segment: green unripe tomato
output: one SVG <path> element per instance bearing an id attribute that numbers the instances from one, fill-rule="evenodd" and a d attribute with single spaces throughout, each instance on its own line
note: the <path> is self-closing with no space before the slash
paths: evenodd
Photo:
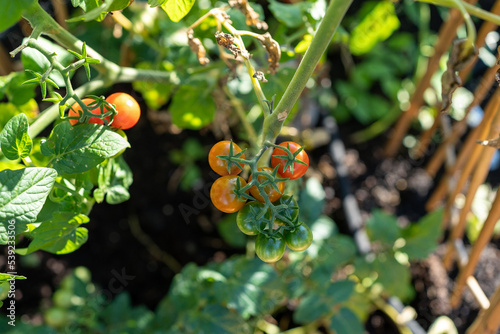
<path id="1" fill-rule="evenodd" d="M 255 246 L 255 250 L 257 255 L 261 260 L 265 262 L 272 263 L 277 261 L 281 259 L 284 253 L 286 247 L 285 242 L 281 233 L 277 233 L 270 237 L 270 236 L 261 233 L 257 236 Z"/>
<path id="2" fill-rule="evenodd" d="M 301 224 L 297 226 L 292 230 L 284 230 L 284 239 L 287 246 L 291 249 L 295 251 L 302 251 L 308 248 L 311 244 L 313 240 L 313 236 L 312 232 L 308 226 L 303 223 L 299 223 Z"/>
<path id="3" fill-rule="evenodd" d="M 266 206 L 262 203 L 257 201 L 253 201 L 246 204 L 238 213 L 236 219 L 237 225 L 241 232 L 247 235 L 257 235 L 259 232 L 259 227 L 264 228 L 266 223 L 265 219 L 269 220 L 271 216 L 269 209 L 264 216 L 259 219 L 257 219 L 262 210 Z"/>

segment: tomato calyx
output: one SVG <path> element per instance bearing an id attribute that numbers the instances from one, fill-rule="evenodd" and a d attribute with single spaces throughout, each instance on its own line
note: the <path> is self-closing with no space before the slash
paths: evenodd
<path id="1" fill-rule="evenodd" d="M 96 123 L 96 121 L 92 122 L 91 119 L 97 119 L 103 121 L 99 124 L 111 125 L 114 117 L 117 113 L 116 107 L 105 100 L 104 96 L 88 95 L 87 98 L 94 101 L 87 104 L 81 100 L 77 101 L 76 103 L 69 107 L 71 113 L 64 119 L 74 120 L 78 123 Z M 97 113 L 92 113 L 96 110 L 100 111 Z M 79 115 L 77 116 L 72 116 L 71 114 Z"/>
<path id="2" fill-rule="evenodd" d="M 229 147 L 229 151 L 228 155 L 218 155 L 217 158 L 227 161 L 227 168 L 228 174 L 231 174 L 232 167 L 235 166 L 240 169 L 242 170 L 243 168 L 243 164 L 248 163 L 248 161 L 241 158 L 243 156 L 244 158 L 244 154 L 246 150 L 247 149 L 244 149 L 235 154 L 233 148 L 233 143 L 232 139 L 231 139 Z"/>
<path id="3" fill-rule="evenodd" d="M 279 199 L 279 204 L 274 206 L 277 211 L 275 217 L 278 224 L 282 225 L 283 223 L 288 226 L 296 226 L 298 222 L 299 217 L 298 213 L 299 209 L 297 202 L 292 196 L 284 196 Z"/>
<path id="4" fill-rule="evenodd" d="M 247 193 L 247 192 L 251 187 L 253 185 L 249 184 L 245 184 L 242 188 L 240 178 L 237 178 L 236 181 L 236 185 L 234 191 L 233 191 L 239 200 L 249 200 L 253 201 L 256 199 Z"/>
<path id="5" fill-rule="evenodd" d="M 273 147 L 281 149 L 282 150 L 287 154 L 285 155 L 273 155 L 273 157 L 281 159 L 283 159 L 285 162 L 283 169 L 285 171 L 289 169 L 291 174 L 295 173 L 294 172 L 294 164 L 296 163 L 301 165 L 308 166 L 306 162 L 299 159 L 296 157 L 303 151 L 304 147 L 300 147 L 294 152 L 293 153 L 291 149 L 289 143 L 287 143 L 286 147 L 270 143 L 267 144 Z"/>

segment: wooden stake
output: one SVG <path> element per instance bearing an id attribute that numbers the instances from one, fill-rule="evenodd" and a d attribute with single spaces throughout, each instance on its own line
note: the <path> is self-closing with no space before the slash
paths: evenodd
<path id="1" fill-rule="evenodd" d="M 412 121 L 416 116 L 420 108 L 424 101 L 423 97 L 425 90 L 429 87 L 431 79 L 433 75 L 439 67 L 440 59 L 449 48 L 456 35 L 456 30 L 463 22 L 463 15 L 457 10 L 451 9 L 447 21 L 441 27 L 439 33 L 438 40 L 435 45 L 434 54 L 429 58 L 427 70 L 418 84 L 416 89 L 410 101 L 410 107 L 406 112 L 402 113 L 394 128 L 392 135 L 387 143 L 384 151 L 385 155 L 390 157 L 395 155 L 400 147 L 404 136 L 406 135 Z M 468 0 L 467 3 L 475 4 L 478 0 Z"/>

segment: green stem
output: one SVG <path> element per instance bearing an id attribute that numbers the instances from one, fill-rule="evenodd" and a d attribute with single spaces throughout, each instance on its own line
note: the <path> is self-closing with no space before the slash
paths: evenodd
<path id="1" fill-rule="evenodd" d="M 473 49 L 475 47 L 476 37 L 476 29 L 474 24 L 469 14 L 466 10 L 462 1 L 460 0 L 452 0 L 456 3 L 457 8 L 461 13 L 463 17 L 467 27 L 467 40 L 468 38 L 469 47 Z"/>
<path id="2" fill-rule="evenodd" d="M 468 3 L 462 2 L 462 5 L 469 14 L 479 18 L 496 24 L 496 25 L 500 25 L 500 16 L 491 13 L 487 11 L 475 6 Z M 459 8 L 455 0 L 414 0 L 417 1 L 437 5 L 443 6 L 451 8 Z"/>
<path id="3" fill-rule="evenodd" d="M 261 139 L 261 143 L 267 141 L 274 142 L 280 132 L 284 122 L 312 74 L 320 58 L 325 51 L 342 19 L 353 0 L 331 0 L 324 17 L 312 40 L 310 45 L 278 105 L 275 109 L 272 114 L 265 118 L 263 129 L 263 135 Z"/>

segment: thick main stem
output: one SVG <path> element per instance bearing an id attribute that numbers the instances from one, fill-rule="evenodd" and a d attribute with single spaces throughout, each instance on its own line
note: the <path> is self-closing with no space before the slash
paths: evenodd
<path id="1" fill-rule="evenodd" d="M 312 74 L 321 56 L 325 51 L 333 36 L 337 28 L 351 4 L 353 0 L 331 0 L 324 17 L 311 43 L 279 103 L 273 113 L 264 119 L 263 135 L 261 139 L 261 144 L 267 141 L 274 142 L 279 133 L 286 119 Z"/>

